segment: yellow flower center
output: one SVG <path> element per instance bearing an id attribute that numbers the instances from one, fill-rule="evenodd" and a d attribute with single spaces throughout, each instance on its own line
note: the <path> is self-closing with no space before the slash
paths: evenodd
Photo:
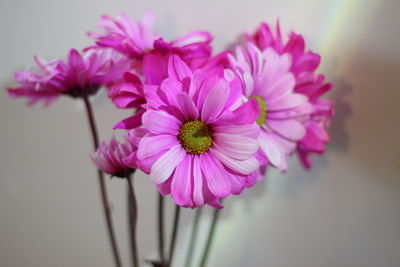
<path id="1" fill-rule="evenodd" d="M 257 124 L 260 125 L 264 125 L 266 121 L 267 109 L 266 103 L 265 102 L 262 97 L 258 96 L 253 97 L 256 98 L 259 104 L 260 110 L 260 114 L 256 121 Z"/>
<path id="2" fill-rule="evenodd" d="M 212 144 L 212 133 L 210 127 L 204 123 L 198 120 L 193 121 L 188 121 L 182 125 L 179 131 L 178 139 L 183 147 L 188 153 L 195 154 L 201 154 L 207 151 Z"/>

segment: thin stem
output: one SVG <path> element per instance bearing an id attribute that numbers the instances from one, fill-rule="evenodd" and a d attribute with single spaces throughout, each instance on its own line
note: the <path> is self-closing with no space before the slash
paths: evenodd
<path id="1" fill-rule="evenodd" d="M 168 267 L 170 267 L 172 263 L 174 254 L 175 247 L 177 235 L 178 228 L 179 222 L 180 210 L 181 210 L 180 206 L 176 205 L 175 212 L 173 227 L 172 236 L 170 246 L 169 256 Z"/>
<path id="2" fill-rule="evenodd" d="M 102 203 L 108 231 L 109 238 L 112 248 L 115 264 L 117 267 L 121 267 L 122 265 L 120 256 L 116 240 L 112 219 L 111 211 L 108 199 L 107 191 L 106 189 L 104 173 L 98 170 L 98 177 L 100 189 Z M 92 109 L 90 102 L 88 97 L 83 97 L 84 101 L 88 119 L 90 126 L 93 141 L 94 149 L 95 151 L 99 145 L 99 141 L 97 129 Z"/>
<path id="3" fill-rule="evenodd" d="M 220 209 L 215 209 L 213 215 L 212 222 L 207 240 L 206 244 L 201 261 L 199 267 L 204 267 L 206 264 L 209 254 L 211 246 L 215 231 L 216 227 L 216 226 L 220 212 Z"/>
<path id="4" fill-rule="evenodd" d="M 202 210 L 202 206 L 201 206 L 197 208 L 194 220 L 191 236 L 190 243 L 186 259 L 185 264 L 184 266 L 187 267 L 191 266 L 194 248 L 195 246 L 198 232 L 199 222 L 201 216 Z"/>
<path id="5" fill-rule="evenodd" d="M 136 198 L 133 185 L 132 182 L 132 178 L 130 174 L 127 178 L 129 190 L 130 208 L 130 224 L 131 242 L 133 258 L 133 266 L 135 267 L 139 267 L 138 253 L 137 240 L 136 230 L 137 226 L 137 205 Z"/>
<path id="6" fill-rule="evenodd" d="M 165 267 L 165 263 L 164 244 L 164 197 L 160 194 L 159 193 L 158 212 L 158 229 L 159 247 L 159 251 L 160 261 Z"/>

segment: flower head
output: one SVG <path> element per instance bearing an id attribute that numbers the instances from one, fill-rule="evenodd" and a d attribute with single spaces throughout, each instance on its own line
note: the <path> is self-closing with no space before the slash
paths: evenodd
<path id="1" fill-rule="evenodd" d="M 311 107 L 306 96 L 294 92 L 295 80 L 294 75 L 290 72 L 291 62 L 291 58 L 287 55 L 280 55 L 274 50 L 269 48 L 261 52 L 253 43 L 248 43 L 246 50 L 238 46 L 236 50 L 236 57 L 229 55 L 229 59 L 232 65 L 232 69 L 242 82 L 244 90 L 244 94 L 247 99 L 256 99 L 260 108 L 260 113 L 257 122 L 261 129 L 260 135 L 258 140 L 261 148 L 272 165 L 277 167 L 282 170 L 286 170 L 287 166 L 287 157 L 294 151 L 297 142 L 303 138 L 305 134 L 305 130 L 303 125 L 300 120 L 311 112 Z"/>
<path id="2" fill-rule="evenodd" d="M 84 97 L 96 93 L 101 86 L 106 85 L 119 79 L 122 74 L 130 67 L 125 61 L 120 59 L 114 60 L 111 51 L 89 52 L 82 57 L 77 50 L 71 49 L 68 54 L 68 58 L 66 62 L 58 59 L 48 62 L 34 56 L 39 72 L 24 71 L 15 73 L 15 77 L 20 84 L 19 88 L 9 88 L 8 91 L 12 97 L 27 97 L 29 100 L 28 104 L 32 105 L 41 100 L 47 105 L 51 103 L 61 95 L 68 95 L 72 97 Z"/>
<path id="3" fill-rule="evenodd" d="M 218 208 L 222 207 L 219 200 L 231 194 L 239 194 L 243 189 L 254 185 L 257 178 L 257 170 L 260 164 L 256 157 L 258 150 L 258 145 L 257 141 L 259 130 L 255 122 L 259 114 L 257 100 L 252 100 L 241 106 L 241 86 L 237 79 L 233 80 L 225 79 L 223 68 L 200 69 L 193 72 L 177 55 L 171 55 L 168 64 L 168 77 L 164 80 L 154 96 L 147 101 L 148 108 L 142 117 L 143 127 L 131 132 L 139 130 L 147 132 L 139 142 L 137 154 L 137 164 L 145 172 L 150 174 L 150 178 L 158 187 L 160 192 L 165 195 L 169 193 L 178 205 L 192 208 L 208 204 Z"/>
<path id="4" fill-rule="evenodd" d="M 312 153 L 316 153 L 320 154 L 324 152 L 324 144 L 329 141 L 329 136 L 326 130 L 330 119 L 333 114 L 333 102 L 323 99 L 322 96 L 331 89 L 332 85 L 324 82 L 324 76 L 315 74 L 320 62 L 320 56 L 316 53 L 305 50 L 305 42 L 303 36 L 294 32 L 290 32 L 288 42 L 283 40 L 279 24 L 280 23 L 276 23 L 275 35 L 272 29 L 266 24 L 262 24 L 253 35 L 247 35 L 247 39 L 258 47 L 262 51 L 268 49 L 272 49 L 281 55 L 289 55 L 292 61 L 290 72 L 295 76 L 295 85 L 294 92 L 302 94 L 308 97 L 310 103 L 313 107 L 313 110 L 308 118 L 303 120 L 306 131 L 304 138 L 297 143 L 297 151 L 303 166 L 307 169 L 311 167 L 311 163 L 309 155 Z"/>
<path id="5" fill-rule="evenodd" d="M 159 85 L 163 79 L 167 77 L 167 65 L 169 57 L 174 54 L 178 55 L 192 70 L 196 69 L 204 65 L 211 56 L 211 48 L 210 44 L 212 37 L 210 33 L 201 31 L 197 31 L 191 32 L 171 42 L 167 42 L 157 34 L 153 33 L 151 29 L 153 22 L 153 13 L 149 11 L 146 14 L 142 22 L 135 21 L 126 15 L 121 13 L 117 15 L 115 19 L 104 15 L 97 25 L 105 31 L 102 33 L 96 33 L 90 32 L 89 36 L 96 39 L 96 44 L 87 48 L 89 49 L 111 48 L 120 53 L 131 58 L 133 67 L 136 72 L 144 75 L 146 84 Z"/>
<path id="6" fill-rule="evenodd" d="M 102 141 L 96 152 L 91 154 L 91 158 L 93 162 L 100 170 L 113 176 L 119 177 L 123 178 L 128 176 L 135 171 L 136 167 L 130 167 L 126 165 L 123 161 L 123 159 L 129 156 L 132 159 L 130 161 L 132 166 L 133 158 L 135 157 L 136 149 L 137 149 L 133 142 L 129 143 L 119 143 L 116 139 L 114 135 L 108 145 Z"/>

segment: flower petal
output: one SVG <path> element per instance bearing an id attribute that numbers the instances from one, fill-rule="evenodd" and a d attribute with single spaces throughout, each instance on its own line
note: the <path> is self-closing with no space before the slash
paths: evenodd
<path id="1" fill-rule="evenodd" d="M 171 190 L 172 197 L 175 201 L 177 205 L 185 207 L 189 207 L 193 205 L 191 198 L 192 185 L 191 178 L 192 178 L 191 171 L 193 155 L 187 154 L 182 161 L 178 164 L 176 168 L 172 179 Z"/>
<path id="2" fill-rule="evenodd" d="M 213 156 L 230 169 L 241 174 L 249 174 L 255 171 L 259 166 L 259 164 L 257 160 L 253 157 L 249 159 L 245 160 L 237 160 L 230 157 L 224 153 L 216 149 L 214 149 L 210 147 L 209 150 Z"/>
<path id="3" fill-rule="evenodd" d="M 154 155 L 161 151 L 169 149 L 179 143 L 176 136 L 168 134 L 152 135 L 154 134 L 148 134 L 145 136 L 140 140 L 137 152 L 137 158 L 140 160 Z"/>
<path id="4" fill-rule="evenodd" d="M 210 90 L 205 98 L 203 106 L 201 115 L 202 121 L 206 122 L 213 118 L 216 118 L 222 111 L 228 99 L 230 93 L 228 89 L 229 89 L 227 82 L 222 79 Z"/>
<path id="5" fill-rule="evenodd" d="M 233 158 L 240 160 L 245 160 L 251 157 L 255 153 L 256 153 L 259 147 L 257 141 L 253 139 L 246 137 L 230 134 L 218 133 L 214 133 L 213 138 L 215 143 L 214 145 L 218 146 L 218 149 L 222 151 L 226 154 Z"/>
<path id="6" fill-rule="evenodd" d="M 172 116 L 167 113 L 162 111 L 158 111 L 148 110 L 143 114 L 142 123 L 143 121 L 143 126 L 149 130 L 151 132 L 157 134 L 169 133 L 170 134 L 175 134 L 177 135 L 181 124 L 179 120 Z"/>
<path id="7" fill-rule="evenodd" d="M 175 169 L 178 164 L 182 161 L 186 154 L 185 150 L 178 144 L 170 149 L 157 160 L 151 168 L 150 173 L 150 178 L 153 183 L 159 184 L 167 180 L 171 175 Z"/>
<path id="8" fill-rule="evenodd" d="M 208 187 L 212 194 L 220 198 L 223 198 L 229 195 L 231 190 L 231 185 L 226 174 L 226 171 L 221 163 L 216 160 L 211 156 L 207 153 L 200 154 L 200 163 L 201 169 L 206 179 Z"/>
<path id="9" fill-rule="evenodd" d="M 192 99 L 186 94 L 180 94 L 176 96 L 177 101 L 177 105 L 180 111 L 187 120 L 197 120 L 199 116 L 199 114 L 195 105 Z"/>

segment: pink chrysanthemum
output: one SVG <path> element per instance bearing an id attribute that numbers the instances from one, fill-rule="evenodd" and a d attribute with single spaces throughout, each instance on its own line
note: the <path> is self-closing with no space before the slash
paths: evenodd
<path id="1" fill-rule="evenodd" d="M 153 97 L 148 99 L 148 109 L 143 116 L 143 128 L 131 131 L 133 134 L 136 130 L 149 132 L 139 141 L 137 154 L 138 164 L 143 171 L 150 174 L 150 179 L 156 184 L 163 195 L 171 194 L 176 203 L 181 206 L 192 208 L 208 204 L 217 208 L 222 208 L 219 200 L 231 194 L 239 194 L 245 187 L 249 187 L 255 184 L 257 177 L 256 171 L 260 164 L 256 157 L 258 146 L 257 139 L 260 128 L 254 123 L 259 114 L 258 104 L 256 100 L 248 101 L 245 105 L 240 105 L 241 86 L 237 79 L 229 82 L 224 77 L 223 68 L 216 68 L 205 70 L 200 69 L 194 72 L 177 56 L 173 54 L 168 61 L 168 78 L 163 81 L 157 92 Z"/>
<path id="2" fill-rule="evenodd" d="M 123 161 L 123 159 L 129 156 L 131 158 L 131 162 L 135 162 L 135 160 L 132 160 L 135 156 L 137 147 L 132 144 L 132 142 L 128 143 L 119 143 L 116 139 L 114 135 L 108 145 L 102 141 L 96 152 L 91 154 L 91 158 L 93 162 L 97 167 L 100 170 L 113 176 L 119 177 L 123 178 L 128 176 L 135 171 L 136 166 L 134 164 L 133 168 L 126 165 Z"/>
<path id="3" fill-rule="evenodd" d="M 133 60 L 132 65 L 135 71 L 144 74 L 146 84 L 159 85 L 167 75 L 167 65 L 169 57 L 173 54 L 177 55 L 193 70 L 198 68 L 204 65 L 210 57 L 212 50 L 210 44 L 212 37 L 208 32 L 197 31 L 191 32 L 172 42 L 167 42 L 157 34 L 153 33 L 151 29 L 153 22 L 153 12 L 147 12 L 142 23 L 135 21 L 124 14 L 118 14 L 115 19 L 104 15 L 97 26 L 104 30 L 104 33 L 89 33 L 89 36 L 96 39 L 96 44 L 86 49 L 99 48 L 111 48 L 129 57 Z"/>
<path id="4" fill-rule="evenodd" d="M 257 99 L 260 106 L 260 115 L 257 121 L 261 129 L 260 135 L 258 140 L 261 148 L 272 165 L 277 167 L 281 170 L 286 170 L 287 166 L 287 156 L 293 152 L 296 146 L 296 143 L 304 137 L 305 131 L 300 119 L 309 114 L 311 109 L 306 96 L 293 92 L 295 84 L 295 80 L 294 75 L 290 72 L 291 60 L 288 55 L 280 55 L 271 48 L 266 49 L 262 52 L 252 43 L 247 43 L 246 50 L 238 46 L 236 50 L 236 58 L 231 55 L 228 55 L 233 70 L 240 78 L 243 84 L 244 92 L 243 92 L 247 99 Z"/>
<path id="5" fill-rule="evenodd" d="M 333 102 L 320 98 L 331 89 L 332 85 L 328 83 L 324 83 L 324 76 L 314 74 L 320 63 L 320 55 L 311 51 L 305 51 L 305 42 L 303 36 L 291 31 L 289 39 L 285 44 L 281 34 L 279 23 L 277 23 L 275 36 L 272 32 L 270 28 L 267 24 L 262 24 L 256 32 L 252 36 L 248 35 L 247 38 L 255 44 L 259 49 L 263 50 L 271 48 L 281 55 L 287 54 L 291 56 L 292 64 L 290 71 L 294 74 L 296 81 L 294 92 L 303 94 L 307 96 L 314 109 L 308 121 L 305 122 L 306 132 L 305 137 L 298 143 L 297 148 L 298 153 L 303 166 L 307 169 L 311 167 L 311 161 L 309 156 L 312 152 L 320 154 L 324 152 L 324 144 L 329 141 L 329 136 L 326 130 L 330 119 L 333 114 Z"/>
<path id="6" fill-rule="evenodd" d="M 147 85 L 143 84 L 140 78 L 136 75 L 132 73 L 126 72 L 123 77 L 119 82 L 113 84 L 110 88 L 108 95 L 109 97 L 116 106 L 117 107 L 123 109 L 135 109 L 135 114 L 121 121 L 115 125 L 114 129 L 125 129 L 127 130 L 139 127 L 141 124 L 142 116 L 145 110 L 144 104 L 147 102 L 146 98 L 146 94 L 156 89 L 156 86 Z"/>
<path id="7" fill-rule="evenodd" d="M 59 59 L 47 62 L 35 56 L 34 58 L 38 68 L 39 72 L 24 71 L 15 73 L 15 78 L 21 85 L 17 88 L 9 88 L 8 91 L 11 97 L 27 97 L 29 100 L 28 105 L 33 105 L 42 99 L 47 106 L 63 94 L 73 97 L 84 97 L 96 93 L 101 86 L 116 81 L 129 67 L 128 63 L 120 59 L 114 60 L 111 51 L 92 52 L 86 53 L 83 58 L 76 49 L 71 49 L 68 54 L 68 58 L 66 62 Z"/>
<path id="8" fill-rule="evenodd" d="M 88 36 L 96 39 L 96 45 L 90 48 L 99 47 L 103 47 L 110 48 L 134 59 L 141 59 L 145 53 L 153 48 L 153 42 L 159 38 L 158 34 L 152 32 L 152 28 L 154 21 L 154 16 L 151 11 L 146 12 L 142 22 L 134 20 L 125 14 L 121 13 L 118 13 L 114 20 L 112 17 L 105 15 L 102 16 L 100 21 L 96 25 L 105 32 L 101 33 L 89 32 Z"/>

